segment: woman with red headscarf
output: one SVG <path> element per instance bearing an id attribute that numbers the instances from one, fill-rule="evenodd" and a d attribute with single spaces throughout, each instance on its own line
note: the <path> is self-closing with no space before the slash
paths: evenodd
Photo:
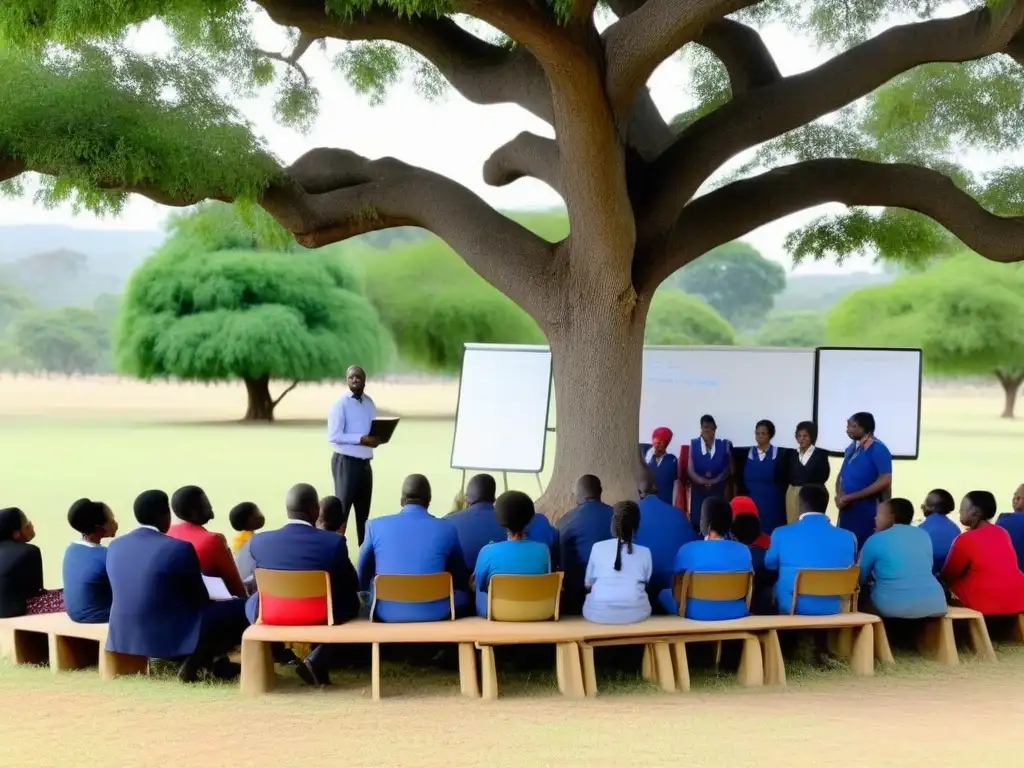
<path id="1" fill-rule="evenodd" d="M 657 489 L 657 497 L 668 504 L 673 504 L 675 483 L 678 476 L 678 463 L 676 457 L 667 451 L 673 436 L 672 431 L 666 427 L 658 427 L 652 433 L 652 446 L 645 455 L 645 461 L 653 473 Z"/>
<path id="2" fill-rule="evenodd" d="M 751 613 L 758 615 L 771 615 L 775 613 L 774 586 L 778 576 L 777 572 L 766 569 L 764 564 L 766 553 L 772 539 L 762 532 L 758 507 L 752 498 L 744 496 L 736 496 L 730 502 L 733 513 L 733 519 L 731 531 L 732 537 L 749 548 L 755 577 L 753 594 L 751 604 Z"/>

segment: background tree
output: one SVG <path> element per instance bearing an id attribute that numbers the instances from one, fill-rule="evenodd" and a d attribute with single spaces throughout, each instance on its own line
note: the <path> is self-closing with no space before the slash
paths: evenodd
<path id="1" fill-rule="evenodd" d="M 1019 265 L 996 265 L 971 254 L 950 259 L 921 274 L 902 276 L 890 285 L 865 289 L 852 294 L 839 303 L 828 315 L 826 329 L 829 344 L 880 346 L 909 346 L 923 349 L 925 371 L 950 376 L 993 375 L 1000 382 L 1005 394 L 1004 417 L 1013 418 L 1018 391 L 1024 379 L 1024 274 Z"/>
<path id="2" fill-rule="evenodd" d="M 687 295 L 681 291 L 672 289 L 661 289 L 655 294 L 648 317 L 644 341 L 650 345 L 682 345 L 687 346 L 710 345 L 731 345 L 735 343 L 735 334 L 733 328 L 715 309 L 702 300 Z"/>
<path id="3" fill-rule="evenodd" d="M 0 282 L 0 337 L 4 334 L 18 316 L 34 307 L 34 300 L 19 287 L 10 283 Z"/>
<path id="4" fill-rule="evenodd" d="M 704 299 L 738 330 L 747 330 L 759 327 L 773 308 L 775 296 L 782 292 L 786 285 L 786 274 L 782 265 L 764 258 L 753 246 L 737 241 L 714 249 L 676 274 L 673 281 L 686 292 Z"/>
<path id="5" fill-rule="evenodd" d="M 764 325 L 750 336 L 749 340 L 752 345 L 766 347 L 790 347 L 807 348 L 820 346 L 825 343 L 825 329 L 824 314 L 812 311 L 784 311 L 773 313 L 766 318 Z"/>
<path id="6" fill-rule="evenodd" d="M 108 367 L 110 352 L 110 343 L 108 331 L 97 314 L 90 309 L 81 307 L 63 307 L 51 310 L 34 310 L 21 315 L 13 327 L 13 338 L 23 356 L 33 362 L 37 368 L 50 372 L 58 372 L 68 375 L 99 372 Z"/>
<path id="7" fill-rule="evenodd" d="M 866 248 L 929 257 L 954 236 L 988 258 L 1003 262 L 1024 259 L 1024 173 L 1012 163 L 1024 141 L 1020 60 L 1024 61 L 1024 0 L 991 0 L 953 16 L 942 2 L 818 0 L 607 0 L 617 19 L 598 30 L 598 0 L 242 0 L 97 3 L 92 0 L 11 0 L 0 7 L 0 181 L 31 171 L 44 173 L 43 201 L 72 201 L 101 210 L 116 210 L 131 191 L 174 206 L 210 199 L 255 199 L 306 247 L 396 227 L 417 226 L 432 231 L 535 320 L 552 346 L 559 429 L 553 475 L 540 506 L 557 516 L 569 506 L 571 486 L 584 471 L 601 475 L 610 498 L 632 495 L 644 328 L 655 291 L 665 278 L 711 250 L 788 214 L 832 201 L 852 207 L 847 214 L 820 219 L 789 241 L 796 257 L 851 253 Z M 565 200 L 572 234 L 553 244 L 494 210 L 462 184 L 388 157 L 372 160 L 341 149 L 318 148 L 286 166 L 273 157 L 236 111 L 219 100 L 220 77 L 241 94 L 274 82 L 279 117 L 293 125 L 309 125 L 323 96 L 300 67 L 317 39 L 332 43 L 348 82 L 378 102 L 408 64 L 424 89 L 435 94 L 443 80 L 475 103 L 514 102 L 553 127 L 553 139 L 526 132 L 496 150 L 483 167 L 485 180 L 499 187 L 529 175 L 550 184 Z M 671 126 L 661 117 L 645 85 L 654 69 L 681 49 L 712 57 L 723 87 L 706 88 L 693 109 Z M 807 71 L 783 77 L 757 29 L 781 22 L 833 56 Z M 120 48 L 124 30 L 155 17 L 165 22 L 175 46 L 168 55 L 141 56 Z M 253 7 L 291 30 L 295 46 L 285 53 L 261 50 L 253 34 Z M 964 147 L 997 154 L 1011 164 L 982 175 L 956 165 Z M 727 177 L 721 170 L 733 157 L 760 147 L 750 165 Z"/>
<path id="8" fill-rule="evenodd" d="M 173 222 L 169 241 L 134 273 L 126 292 L 120 317 L 117 351 L 118 369 L 143 379 L 165 377 L 201 381 L 243 380 L 249 399 L 244 419 L 272 421 L 275 407 L 298 383 L 342 378 L 348 365 L 361 364 L 368 372 L 379 371 L 389 358 L 390 342 L 371 304 L 360 295 L 359 281 L 334 253 L 304 252 L 280 234 L 272 220 L 256 211 L 241 212 L 223 204 L 212 204 Z M 271 397 L 270 380 L 293 382 L 276 398 Z"/>

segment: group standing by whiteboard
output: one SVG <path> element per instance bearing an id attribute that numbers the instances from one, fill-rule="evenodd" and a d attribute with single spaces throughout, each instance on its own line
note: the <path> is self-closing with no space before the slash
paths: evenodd
<path id="1" fill-rule="evenodd" d="M 758 509 L 763 532 L 769 535 L 776 528 L 798 520 L 798 492 L 802 486 L 827 486 L 832 474 L 827 452 L 816 448 L 817 425 L 810 421 L 799 422 L 795 429 L 796 448 L 781 448 L 773 444 L 777 427 L 769 420 L 758 421 L 754 427 L 753 444 L 736 448 L 731 440 L 718 438 L 716 421 L 710 414 L 700 419 L 700 434 L 680 448 L 678 459 L 669 450 L 673 435 L 670 429 L 660 427 L 654 431 L 650 448 L 645 452 L 645 460 L 655 476 L 660 496 L 686 513 L 695 530 L 699 530 L 700 509 L 707 498 L 729 499 L 739 495 L 752 497 Z M 874 531 L 877 504 L 889 497 L 892 477 L 892 457 L 888 448 L 874 436 L 875 422 L 871 413 L 860 412 L 847 420 L 847 434 L 851 441 L 834 485 L 834 501 L 839 511 L 839 526 L 854 533 L 861 546 Z"/>

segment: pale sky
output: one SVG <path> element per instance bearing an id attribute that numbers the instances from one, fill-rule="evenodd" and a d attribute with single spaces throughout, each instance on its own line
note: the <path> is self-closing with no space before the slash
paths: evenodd
<path id="1" fill-rule="evenodd" d="M 498 190 L 483 183 L 481 169 L 489 153 L 524 129 L 551 136 L 551 128 L 515 105 L 474 106 L 452 90 L 435 103 L 423 99 L 408 82 L 395 87 L 383 106 L 374 107 L 348 87 L 343 78 L 331 69 L 329 58 L 315 46 L 301 61 L 323 92 L 321 115 L 307 135 L 279 126 L 272 118 L 272 93 L 239 105 L 266 138 L 270 149 L 287 163 L 309 149 L 322 146 L 346 148 L 372 158 L 388 155 L 443 173 L 474 190 L 494 206 L 504 209 L 556 207 L 561 199 L 543 183 L 525 179 Z M 86 212 L 75 216 L 68 207 L 49 210 L 32 204 L 31 193 L 21 200 L 6 200 L 0 203 L 0 226 L 31 223 L 68 225 L 83 228 L 160 229 L 169 210 L 140 197 L 134 197 L 120 217 L 103 219 Z M 825 56 L 779 28 L 768 29 L 763 36 L 785 76 L 816 66 Z M 655 101 L 667 119 L 688 107 L 685 85 L 686 70 L 680 63 L 669 61 L 656 72 L 650 84 Z M 790 266 L 782 245 L 785 235 L 795 227 L 830 208 L 840 210 L 836 205 L 797 214 L 766 226 L 744 237 L 768 257 Z M 151 25 L 135 35 L 135 48 L 152 51 L 164 48 L 165 35 Z M 286 49 L 279 29 L 268 22 L 259 29 L 268 38 L 261 42 L 269 49 Z M 801 265 L 799 273 L 836 271 L 834 263 Z M 843 271 L 872 268 L 869 258 L 848 261 Z"/>

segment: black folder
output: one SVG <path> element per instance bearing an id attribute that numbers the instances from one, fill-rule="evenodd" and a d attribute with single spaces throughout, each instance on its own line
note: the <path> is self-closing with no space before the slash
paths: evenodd
<path id="1" fill-rule="evenodd" d="M 377 418 L 372 421 L 369 436 L 374 437 L 379 439 L 380 444 L 387 444 L 391 439 L 399 422 L 399 418 L 395 417 L 388 417 L 384 418 Z"/>

